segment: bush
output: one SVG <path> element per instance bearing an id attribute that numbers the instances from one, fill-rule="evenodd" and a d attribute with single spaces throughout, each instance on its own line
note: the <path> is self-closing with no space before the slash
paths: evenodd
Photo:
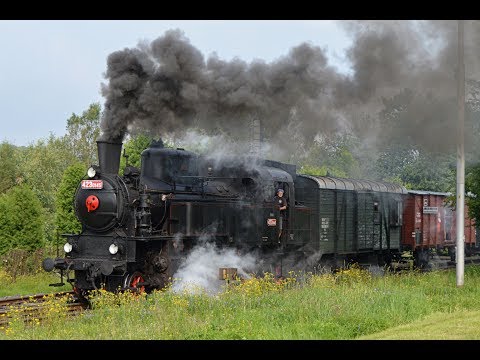
<path id="1" fill-rule="evenodd" d="M 79 163 L 69 166 L 64 173 L 56 195 L 56 211 L 55 222 L 57 230 L 60 234 L 67 233 L 77 233 L 81 231 L 81 225 L 76 217 L 74 207 L 74 201 L 75 193 L 79 183 L 85 175 L 86 170 L 84 164 Z"/>
<path id="2" fill-rule="evenodd" d="M 33 251 L 43 247 L 45 235 L 44 226 L 44 216 L 42 207 L 38 198 L 32 190 L 26 185 L 20 185 L 11 189 L 5 194 L 0 196 L 0 256 L 13 249 L 21 249 L 29 251 Z"/>
<path id="3" fill-rule="evenodd" d="M 4 255 L 0 257 L 2 268 L 11 280 L 13 282 L 15 282 L 18 276 L 27 275 L 31 275 L 36 273 L 42 269 L 41 265 L 44 258 L 44 249 L 38 249 L 34 251 L 30 251 L 22 249 L 13 249 Z"/>

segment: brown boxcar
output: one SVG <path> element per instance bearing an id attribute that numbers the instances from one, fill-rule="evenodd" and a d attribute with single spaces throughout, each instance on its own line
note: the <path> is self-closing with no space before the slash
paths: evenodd
<path id="1" fill-rule="evenodd" d="M 404 202 L 402 244 L 404 250 L 409 250 L 413 252 L 416 266 L 425 267 L 428 263 L 432 249 L 436 249 L 439 252 L 446 251 L 454 261 L 456 241 L 456 211 L 448 205 L 446 201 L 449 194 L 447 193 L 415 190 L 409 190 Z M 465 206 L 465 249 L 467 254 L 471 253 L 474 249 L 476 244 L 476 230 L 475 221 L 468 216 L 468 206 Z"/>

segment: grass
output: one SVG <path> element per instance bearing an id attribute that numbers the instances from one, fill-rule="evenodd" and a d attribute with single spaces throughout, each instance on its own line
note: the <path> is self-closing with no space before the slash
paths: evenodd
<path id="1" fill-rule="evenodd" d="M 480 311 L 473 311 L 459 310 L 452 313 L 446 313 L 440 312 L 429 315 L 422 319 L 409 324 L 391 328 L 381 332 L 358 338 L 364 340 L 476 340 L 480 339 Z"/>
<path id="2" fill-rule="evenodd" d="M 47 273 L 43 271 L 39 271 L 34 275 L 19 275 L 14 282 L 12 279 L 6 272 L 0 269 L 0 297 L 11 296 L 17 296 L 64 291 L 70 291 L 72 287 L 68 284 L 61 287 L 52 287 L 48 284 L 55 283 L 60 283 L 60 277 L 52 273 Z M 65 277 L 63 282 L 66 282 Z"/>
<path id="3" fill-rule="evenodd" d="M 128 293 L 114 294 L 99 291 L 93 299 L 93 310 L 86 312 L 74 319 L 66 319 L 58 315 L 49 317 L 41 324 L 25 325 L 19 321 L 12 321 L 4 333 L 0 332 L 0 339 L 117 339 L 240 340 L 283 340 L 414 339 L 480 339 L 480 269 L 473 266 L 465 266 L 465 286 L 456 287 L 455 271 L 440 271 L 429 273 L 405 273 L 400 275 L 374 276 L 363 270 L 352 268 L 335 274 L 300 277 L 294 274 L 281 282 L 277 282 L 270 276 L 255 278 L 228 287 L 226 291 L 213 296 L 199 290 L 180 293 L 175 293 L 169 289 L 139 296 Z"/>

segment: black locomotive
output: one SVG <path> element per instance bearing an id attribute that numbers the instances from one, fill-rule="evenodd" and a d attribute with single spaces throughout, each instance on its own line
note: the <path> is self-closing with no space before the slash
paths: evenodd
<path id="1" fill-rule="evenodd" d="M 270 272 L 281 277 L 291 270 L 317 271 L 322 267 L 336 267 L 351 261 L 383 265 L 401 256 L 402 196 L 408 192 L 401 186 L 379 182 L 296 174 L 296 166 L 275 161 L 248 157 L 241 158 L 232 156 L 216 159 L 198 155 L 183 149 L 164 148 L 162 141 L 154 142 L 142 154 L 141 170 L 127 165 L 122 176 L 118 175 L 122 142 L 97 141 L 99 165 L 90 167 L 75 194 L 75 212 L 83 227 L 80 234 L 65 234 L 65 258 L 44 259 L 43 268 L 48 271 L 58 269 L 67 274 L 74 271 L 74 277 L 68 278 L 77 293 L 83 297 L 88 290 L 103 288 L 110 291 L 130 289 L 159 289 L 165 286 L 193 248 L 209 241 L 219 248 L 235 248 L 238 254 L 255 253 L 258 263 L 253 272 Z M 288 205 L 284 221 L 280 221 L 280 214 L 273 200 L 277 188 L 283 189 Z"/>

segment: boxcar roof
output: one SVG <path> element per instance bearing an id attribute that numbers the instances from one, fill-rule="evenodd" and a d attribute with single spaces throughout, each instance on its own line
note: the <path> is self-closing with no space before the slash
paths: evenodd
<path id="1" fill-rule="evenodd" d="M 426 191 L 420 190 L 408 190 L 408 193 L 412 194 L 421 195 L 435 195 L 448 196 L 452 195 L 451 193 L 441 192 Z"/>
<path id="2" fill-rule="evenodd" d="M 406 188 L 400 185 L 389 183 L 377 181 L 353 179 L 341 178 L 334 177 L 328 176 L 318 176 L 306 175 L 302 174 L 298 176 L 300 176 L 308 178 L 314 180 L 318 184 L 320 189 L 321 188 L 343 190 L 368 191 L 386 192 L 395 193 L 407 194 Z"/>

